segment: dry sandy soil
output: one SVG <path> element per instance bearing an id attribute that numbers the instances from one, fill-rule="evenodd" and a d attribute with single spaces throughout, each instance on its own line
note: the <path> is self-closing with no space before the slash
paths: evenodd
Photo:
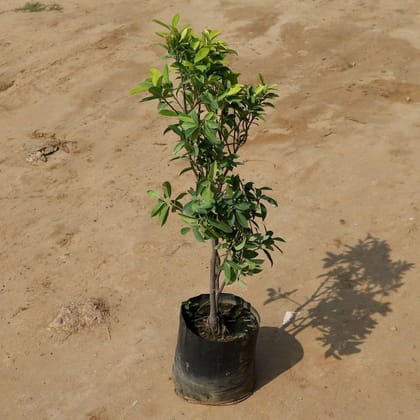
<path id="1" fill-rule="evenodd" d="M 419 419 L 420 406 L 420 333 L 418 268 L 420 264 L 420 8 L 418 0 L 352 0 L 204 1 L 62 0 L 63 12 L 15 13 L 25 0 L 2 0 L 0 7 L 0 412 L 1 420 L 30 419 L 261 419 Z M 258 347 L 258 384 L 254 396 L 236 406 L 218 407 L 189 405 L 174 394 L 170 375 L 177 331 L 179 302 L 206 290 L 209 248 L 179 234 L 180 223 L 174 218 L 162 231 L 149 215 L 152 204 L 145 191 L 175 177 L 178 188 L 190 184 L 187 175 L 177 179 L 178 164 L 167 165 L 174 138 L 162 136 L 166 121 L 157 115 L 154 104 L 139 105 L 127 92 L 146 76 L 148 68 L 163 65 L 152 18 L 167 20 L 177 11 L 198 30 L 217 27 L 239 55 L 231 63 L 245 82 L 255 82 L 259 71 L 279 87 L 280 95 L 265 124 L 254 129 L 251 140 L 241 152 L 246 163 L 241 172 L 258 183 L 271 185 L 281 206 L 271 211 L 270 227 L 287 239 L 283 255 L 277 255 L 275 267 L 250 280 L 247 288 L 233 286 L 230 290 L 253 302 L 263 321 Z M 47 328 L 61 306 L 93 297 L 105 300 L 111 309 L 107 328 L 104 324 L 68 335 Z M 30 163 L 25 160 L 28 150 L 53 138 L 68 142 L 68 154 L 61 148 L 45 162 Z M 300 311 L 294 322 L 280 330 L 285 311 Z"/>

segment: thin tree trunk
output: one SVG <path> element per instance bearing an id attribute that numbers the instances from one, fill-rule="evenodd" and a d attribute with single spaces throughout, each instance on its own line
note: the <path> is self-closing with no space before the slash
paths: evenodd
<path id="1" fill-rule="evenodd" d="M 216 254 L 215 269 L 215 286 L 217 294 L 219 294 L 219 289 L 220 269 L 220 256 L 217 250 Z"/>
<path id="2" fill-rule="evenodd" d="M 218 305 L 218 290 L 217 283 L 218 279 L 217 272 L 217 264 L 220 259 L 216 248 L 217 242 L 213 239 L 211 243 L 212 245 L 212 254 L 210 264 L 210 311 L 208 321 L 210 330 L 214 334 L 218 334 L 218 329 L 219 329 L 217 313 Z"/>

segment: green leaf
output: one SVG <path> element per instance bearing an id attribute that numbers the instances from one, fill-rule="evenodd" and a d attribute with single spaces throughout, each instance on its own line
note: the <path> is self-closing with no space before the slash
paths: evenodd
<path id="1" fill-rule="evenodd" d="M 194 132 L 198 127 L 197 126 L 194 122 L 184 122 L 182 123 L 182 127 L 186 132 L 188 131 Z M 188 134 L 186 133 L 186 136 L 190 135 L 191 133 Z"/>
<path id="2" fill-rule="evenodd" d="M 190 28 L 191 27 L 187 26 L 181 31 L 180 40 L 181 41 L 185 40 L 184 39 L 187 35 L 190 29 Z"/>
<path id="3" fill-rule="evenodd" d="M 163 74 L 163 78 L 165 82 L 165 83 L 169 84 L 170 83 L 169 72 L 169 68 L 167 64 L 165 64 Z"/>
<path id="4" fill-rule="evenodd" d="M 227 264 L 235 270 L 238 271 L 242 269 L 242 267 L 233 261 L 231 260 L 227 260 L 226 263 Z"/>
<path id="5" fill-rule="evenodd" d="M 183 147 L 184 149 L 185 143 L 184 141 L 179 141 L 175 146 L 173 150 L 173 154 L 177 154 Z"/>
<path id="6" fill-rule="evenodd" d="M 249 203 L 241 202 L 236 204 L 235 203 L 235 208 L 239 210 L 244 211 L 248 210 L 250 208 L 250 204 Z"/>
<path id="7" fill-rule="evenodd" d="M 180 16 L 181 15 L 177 14 L 172 18 L 171 25 L 172 27 L 176 28 L 179 22 Z"/>
<path id="8" fill-rule="evenodd" d="M 258 253 L 254 251 L 249 250 L 245 250 L 243 256 L 244 254 L 244 257 L 248 259 L 257 257 L 258 255 Z"/>
<path id="9" fill-rule="evenodd" d="M 166 205 L 165 205 L 160 212 L 158 217 L 158 221 L 160 225 L 161 226 L 162 226 L 166 223 L 169 213 L 169 207 Z"/>
<path id="10" fill-rule="evenodd" d="M 200 49 L 195 56 L 194 61 L 194 63 L 197 63 L 204 59 L 209 53 L 210 49 L 208 47 L 204 47 Z"/>
<path id="11" fill-rule="evenodd" d="M 271 265 L 272 267 L 273 265 L 273 260 L 270 253 L 267 250 L 263 249 L 263 251 L 269 260 Z"/>
<path id="12" fill-rule="evenodd" d="M 210 30 L 209 32 L 209 36 L 211 40 L 212 40 L 217 37 L 220 33 L 220 31 L 218 30 Z"/>
<path id="13" fill-rule="evenodd" d="M 151 78 L 151 82 L 154 87 L 158 85 L 159 80 L 162 76 L 161 72 L 157 69 L 153 68 L 149 70 L 149 71 L 152 77 Z"/>
<path id="14" fill-rule="evenodd" d="M 229 89 L 229 91 L 224 95 L 227 96 L 232 96 L 236 94 L 242 89 L 243 85 L 241 84 L 236 84 L 236 85 Z"/>
<path id="15" fill-rule="evenodd" d="M 184 130 L 184 134 L 187 138 L 190 137 L 192 138 L 197 135 L 197 127 L 188 127 L 188 128 Z M 188 151 L 189 153 L 193 153 L 195 157 L 198 157 L 199 153 L 199 148 L 197 144 L 198 143 L 193 143 L 191 151 L 192 152 Z"/>
<path id="16" fill-rule="evenodd" d="M 143 103 L 148 101 L 155 100 L 156 98 L 156 96 L 148 96 L 148 97 L 141 99 L 140 102 Z"/>
<path id="17" fill-rule="evenodd" d="M 181 64 L 186 67 L 193 67 L 193 63 L 191 63 L 191 62 L 187 60 L 183 60 Z"/>
<path id="18" fill-rule="evenodd" d="M 137 87 L 135 88 L 134 88 L 129 91 L 129 95 L 131 96 L 136 94 L 141 93 L 147 90 L 147 89 L 142 88 L 138 87 Z"/>
<path id="19" fill-rule="evenodd" d="M 205 127 L 205 132 L 206 136 L 210 141 L 212 144 L 216 144 L 219 143 L 219 140 L 216 135 L 217 131 L 209 129 L 208 127 Z"/>
<path id="20" fill-rule="evenodd" d="M 157 19 L 153 19 L 152 21 L 168 29 L 169 30 L 173 29 L 168 25 L 161 21 Z"/>
<path id="21" fill-rule="evenodd" d="M 193 124 L 194 122 L 194 121 L 191 117 L 191 116 L 183 114 L 178 114 L 179 119 L 184 122 Z"/>
<path id="22" fill-rule="evenodd" d="M 213 120 L 215 118 L 215 114 L 213 112 L 209 112 L 205 117 L 204 119 L 207 121 Z M 207 94 L 211 96 L 211 94 L 207 92 Z"/>
<path id="23" fill-rule="evenodd" d="M 208 176 L 211 181 L 214 181 L 216 177 L 218 168 L 217 161 L 215 161 L 211 164 L 209 174 Z"/>
<path id="24" fill-rule="evenodd" d="M 260 197 L 269 203 L 277 207 L 278 205 L 277 201 L 274 199 L 268 196 L 263 195 Z"/>
<path id="25" fill-rule="evenodd" d="M 169 116 L 171 117 L 178 116 L 178 113 L 169 109 L 161 109 L 160 111 L 159 109 L 159 114 L 165 116 Z"/>
<path id="26" fill-rule="evenodd" d="M 210 224 L 214 227 L 226 233 L 230 233 L 232 232 L 232 228 L 226 223 L 219 221 L 216 220 L 209 217 L 208 220 L 209 224 Z"/>
<path id="27" fill-rule="evenodd" d="M 151 82 L 148 80 L 144 80 L 146 81 L 141 82 L 138 86 L 130 90 L 129 94 L 132 95 L 136 94 L 141 93 L 148 90 L 149 88 L 153 86 Z"/>
<path id="28" fill-rule="evenodd" d="M 182 214 L 179 214 L 179 217 L 186 223 L 191 224 L 189 225 L 196 224 L 197 222 L 196 218 Z"/>
<path id="29" fill-rule="evenodd" d="M 239 251 L 243 249 L 244 248 L 247 241 L 247 238 L 245 237 L 240 244 L 235 246 L 234 249 L 237 251 Z"/>
<path id="30" fill-rule="evenodd" d="M 225 280 L 226 284 L 231 284 L 236 281 L 240 273 L 241 269 L 242 268 L 232 261 L 227 260 L 223 265 L 223 269 L 225 276 Z"/>
<path id="31" fill-rule="evenodd" d="M 265 85 L 259 85 L 255 91 L 255 96 L 257 96 L 264 91 L 265 87 Z"/>
<path id="32" fill-rule="evenodd" d="M 209 120 L 211 121 L 206 121 L 206 126 L 211 129 L 215 130 L 219 129 L 219 124 L 214 120 Z"/>
<path id="33" fill-rule="evenodd" d="M 190 114 L 191 118 L 195 124 L 196 125 L 200 124 L 199 123 L 199 121 L 197 113 L 193 110 Z"/>
<path id="34" fill-rule="evenodd" d="M 237 219 L 239 223 L 242 227 L 247 228 L 249 227 L 248 221 L 244 215 L 241 212 L 237 211 L 235 213 Z"/>
<path id="35" fill-rule="evenodd" d="M 179 175 L 181 175 L 189 171 L 191 171 L 194 169 L 191 167 L 188 167 L 184 168 L 184 169 L 180 171 Z"/>
<path id="36" fill-rule="evenodd" d="M 159 201 L 152 210 L 151 213 L 151 217 L 153 217 L 157 215 L 161 210 L 166 203 L 164 201 L 160 200 Z"/>
<path id="37" fill-rule="evenodd" d="M 166 198 L 170 198 L 171 194 L 171 184 L 167 181 L 162 184 L 164 196 Z"/>
<path id="38" fill-rule="evenodd" d="M 283 242 L 285 243 L 286 242 L 283 238 L 279 237 L 275 237 L 274 239 L 273 237 L 273 240 Z"/>
<path id="39" fill-rule="evenodd" d="M 170 131 L 172 131 L 179 136 L 182 137 L 182 132 L 179 128 L 177 124 L 171 124 L 164 130 L 164 134 L 165 134 Z"/>
<path id="40" fill-rule="evenodd" d="M 205 189 L 201 195 L 201 200 L 202 204 L 206 205 L 210 205 L 210 208 L 214 203 L 214 194 L 211 189 L 211 187 L 209 184 Z"/>
<path id="41" fill-rule="evenodd" d="M 204 242 L 204 238 L 203 237 L 199 231 L 198 228 L 194 227 L 192 229 L 194 235 L 197 240 L 197 241 L 202 242 Z"/>
<path id="42" fill-rule="evenodd" d="M 184 227 L 182 228 L 181 229 L 181 234 L 184 235 L 188 233 L 191 229 L 190 227 Z"/>
<path id="43" fill-rule="evenodd" d="M 189 126 L 185 127 L 181 127 L 183 128 L 183 136 L 188 139 L 192 140 L 196 140 L 197 137 L 199 133 L 198 132 L 198 127 L 194 127 Z M 187 143 L 185 148 L 189 155 L 194 154 L 195 157 L 198 157 L 199 152 L 199 148 L 196 142 L 195 141 L 191 144 Z"/>
<path id="44" fill-rule="evenodd" d="M 153 190 L 148 190 L 147 193 L 149 197 L 153 198 L 160 199 L 160 195 L 156 192 Z"/>
<path id="45" fill-rule="evenodd" d="M 227 264 L 223 264 L 223 270 L 225 277 L 225 283 L 229 285 L 231 282 L 231 267 Z"/>

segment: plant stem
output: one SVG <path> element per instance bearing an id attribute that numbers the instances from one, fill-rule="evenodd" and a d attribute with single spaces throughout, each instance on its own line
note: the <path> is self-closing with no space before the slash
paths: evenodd
<path id="1" fill-rule="evenodd" d="M 224 279 L 218 289 L 218 295 L 223 292 L 223 290 L 225 286 L 225 282 Z"/>
<path id="2" fill-rule="evenodd" d="M 210 311 L 208 321 L 209 328 L 212 334 L 218 334 L 219 326 L 217 314 L 218 304 L 218 288 L 216 284 L 217 280 L 217 270 L 216 266 L 219 258 L 218 253 L 216 247 L 218 241 L 213 238 L 211 242 L 212 248 L 212 254 L 210 264 L 210 295 L 209 293 L 210 301 Z"/>
<path id="3" fill-rule="evenodd" d="M 215 271 L 215 286 L 217 294 L 219 293 L 219 282 L 221 270 L 220 260 L 220 256 L 218 252 L 216 252 L 216 256 Z"/>

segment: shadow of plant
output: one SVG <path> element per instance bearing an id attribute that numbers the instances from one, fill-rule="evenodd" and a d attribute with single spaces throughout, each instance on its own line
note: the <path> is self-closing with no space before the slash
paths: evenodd
<path id="1" fill-rule="evenodd" d="M 403 284 L 402 280 L 405 273 L 412 268 L 414 264 L 399 260 L 392 261 L 390 255 L 391 249 L 387 242 L 374 237 L 369 234 L 364 240 L 360 240 L 353 246 L 346 245 L 343 253 L 335 254 L 329 251 L 323 261 L 326 272 L 319 276 L 322 280 L 319 286 L 308 300 L 295 309 L 296 317 L 283 326 L 283 330 L 294 336 L 308 327 L 316 328 L 322 335 L 317 338 L 326 348 L 325 357 L 333 356 L 338 359 L 345 355 L 350 355 L 361 351 L 360 347 L 367 337 L 377 325 L 377 315 L 386 316 L 391 311 L 391 305 L 385 298 L 399 289 Z M 289 297 L 290 293 L 282 293 L 273 289 L 268 289 L 269 296 L 265 303 L 269 303 L 279 299 L 287 299 L 292 302 L 297 303 Z M 305 313 L 302 317 L 299 313 Z"/>
<path id="2" fill-rule="evenodd" d="M 256 389 L 260 389 L 265 385 L 270 382 L 278 376 L 292 367 L 302 359 L 304 354 L 303 348 L 294 336 L 276 327 L 261 327 L 259 333 L 256 352 L 256 362 L 258 374 L 257 377 Z"/>

